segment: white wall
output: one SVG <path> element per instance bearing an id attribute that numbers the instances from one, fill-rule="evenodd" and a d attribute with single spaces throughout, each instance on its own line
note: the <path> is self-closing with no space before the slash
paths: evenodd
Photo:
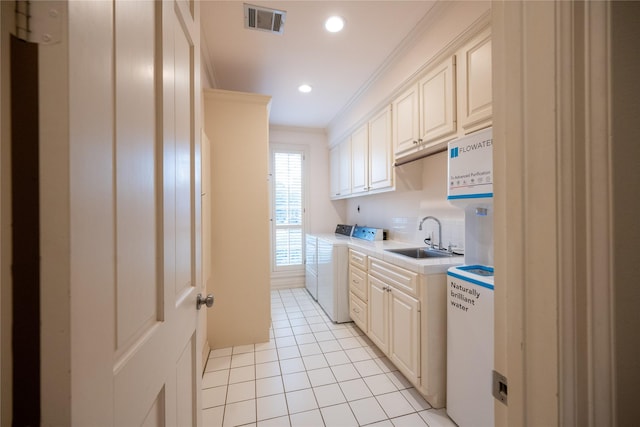
<path id="1" fill-rule="evenodd" d="M 206 133 L 210 141 L 211 243 L 211 257 L 204 262 L 211 262 L 211 278 L 209 290 L 217 298 L 216 309 L 207 311 L 208 323 L 208 342 L 212 349 L 269 341 L 270 319 L 270 286 L 269 209 L 267 176 L 268 172 L 268 106 L 272 99 L 268 96 L 219 90 L 205 90 L 205 109 L 204 122 Z M 247 268 L 247 247 L 252 249 L 250 264 L 252 268 Z"/>
<path id="2" fill-rule="evenodd" d="M 450 243 L 457 247 L 464 247 L 464 211 L 450 205 L 447 201 L 447 159 L 446 152 L 442 152 L 399 167 L 405 169 L 416 169 L 422 175 L 422 189 L 410 191 L 397 191 L 348 199 L 346 223 L 383 228 L 389 232 L 388 239 L 406 242 L 424 244 L 423 239 L 432 233 L 437 244 L 437 227 L 433 221 L 426 221 L 423 226 L 423 230 L 419 231 L 418 226 L 421 219 L 428 215 L 434 216 L 442 222 L 442 231 L 443 245 L 446 246 Z"/>
<path id="3" fill-rule="evenodd" d="M 307 148 L 309 155 L 307 162 L 309 177 L 308 195 L 307 193 L 309 210 L 307 214 L 307 233 L 330 233 L 334 231 L 336 224 L 345 222 L 346 216 L 346 204 L 345 200 L 331 201 L 329 189 L 329 154 L 326 134 L 323 129 L 297 128 L 270 126 L 270 143 L 289 144 L 299 145 Z"/>

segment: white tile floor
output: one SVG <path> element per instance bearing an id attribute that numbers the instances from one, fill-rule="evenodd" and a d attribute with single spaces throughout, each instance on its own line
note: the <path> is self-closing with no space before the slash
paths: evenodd
<path id="1" fill-rule="evenodd" d="M 443 410 L 432 409 L 404 377 L 353 323 L 334 324 L 303 288 L 272 291 L 272 325 L 270 342 L 215 350 L 210 353 L 202 383 L 203 391 L 203 426 L 305 426 L 345 427 L 350 426 L 404 426 L 455 427 Z"/>

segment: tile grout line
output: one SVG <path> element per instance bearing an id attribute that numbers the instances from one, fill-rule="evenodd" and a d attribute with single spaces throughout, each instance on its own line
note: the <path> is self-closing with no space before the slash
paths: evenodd
<path id="1" fill-rule="evenodd" d="M 278 312 L 278 320 L 273 320 L 273 314 L 270 329 L 270 344 L 273 340 L 273 347 L 264 348 L 259 351 L 263 351 L 274 350 L 276 357 L 275 361 L 262 362 L 262 363 L 277 362 L 278 368 L 281 374 L 262 378 L 260 379 L 279 377 L 282 385 L 283 394 L 288 418 L 291 424 L 291 416 L 317 410 L 321 417 L 323 424 L 325 421 L 322 409 L 345 404 L 347 404 L 353 417 L 358 420 L 351 404 L 350 403 L 374 397 L 373 401 L 379 406 L 387 420 L 415 414 L 417 414 L 426 425 L 426 422 L 419 413 L 427 410 L 416 409 L 402 392 L 410 389 L 411 391 L 412 387 L 407 387 L 402 383 L 399 385 L 391 379 L 390 375 L 395 371 L 389 370 L 388 372 L 382 368 L 383 364 L 388 370 L 389 368 L 383 360 L 384 356 L 377 354 L 361 331 L 356 331 L 354 327 L 336 328 L 329 327 L 328 322 L 325 315 L 316 308 L 310 306 L 317 303 L 309 304 L 304 304 L 309 301 L 309 297 L 305 295 L 303 299 L 297 297 L 294 292 L 288 292 L 287 295 L 294 295 L 294 297 L 287 298 L 286 304 L 282 299 L 279 301 L 272 297 L 272 308 L 274 303 L 283 306 L 275 308 Z M 366 397 L 349 401 L 345 398 L 345 402 L 335 403 L 321 408 L 316 393 L 318 387 L 335 384 L 342 393 L 342 388 L 341 384 L 347 380 L 341 382 L 336 378 L 334 378 L 335 382 L 313 386 L 309 372 L 327 368 L 333 376 L 333 367 L 340 366 L 345 364 L 352 365 L 362 382 L 370 394 L 370 397 Z M 298 373 L 304 372 L 304 376 L 309 383 L 309 387 L 298 390 L 292 390 L 291 392 L 310 389 L 313 395 L 316 408 L 306 411 L 302 411 L 295 414 L 290 413 L 289 403 L 287 399 L 287 392 L 284 387 L 284 375 L 292 374 L 297 372 L 282 373 L 282 361 L 295 359 L 299 358 L 304 369 Z M 380 402 L 379 397 L 393 393 L 398 393 L 405 403 L 411 408 L 411 412 L 391 418 Z M 370 377 L 382 375 L 394 386 L 395 390 L 375 395 L 370 384 L 364 380 Z M 258 375 L 257 368 L 259 364 L 256 359 L 256 354 L 258 350 L 253 345 L 253 373 L 256 419 L 256 423 L 279 417 L 266 418 L 265 420 L 258 420 L 257 399 L 270 396 L 270 393 L 264 396 L 258 397 Z M 333 336 L 333 340 L 339 343 L 340 350 L 326 351 L 321 347 L 316 335 L 323 332 L 329 332 Z M 349 330 L 350 338 L 355 338 L 359 344 L 358 347 L 345 348 L 339 340 L 346 338 L 337 338 L 333 332 L 339 329 Z M 355 363 L 369 361 L 374 362 L 380 373 L 363 376 L 361 372 L 356 368 Z M 348 362 L 331 365 L 328 360 L 326 354 L 340 351 L 343 352 L 347 358 Z M 295 333 L 293 330 L 294 326 L 291 323 L 291 319 L 304 319 L 311 332 Z M 231 359 L 227 375 L 227 387 L 225 401 L 223 411 L 223 419 L 227 414 L 226 407 L 228 403 L 230 381 L 234 352 L 231 346 Z M 318 355 L 322 356 L 322 360 L 326 366 L 308 369 L 304 359 Z M 281 359 L 279 349 L 290 347 L 295 347 L 299 357 Z M 353 360 L 347 350 L 363 349 L 368 354 L 368 359 L 357 360 Z M 304 355 L 300 348 L 301 345 L 309 345 L 314 343 L 321 353 L 313 353 Z M 277 343 L 278 339 L 287 338 L 290 337 L 295 344 L 288 346 L 278 347 Z M 275 330 L 289 328 L 292 334 L 279 337 L 275 337 Z M 299 342 L 297 337 L 301 335 L 309 335 L 310 333 L 313 337 L 313 342 Z M 319 317 L 320 321 L 313 324 L 309 324 L 306 319 L 310 317 Z M 292 312 L 301 313 L 301 317 L 288 317 Z M 287 322 L 278 324 L 281 328 L 276 328 L 274 322 Z M 310 325 L 322 325 L 312 329 Z M 210 351 L 206 367 L 210 361 Z M 295 300 L 295 305 L 291 303 Z"/>

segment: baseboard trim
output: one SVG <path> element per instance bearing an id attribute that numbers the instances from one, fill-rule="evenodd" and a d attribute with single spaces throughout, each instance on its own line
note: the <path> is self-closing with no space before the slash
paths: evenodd
<path id="1" fill-rule="evenodd" d="M 271 277 L 271 289 L 276 290 L 294 288 L 301 288 L 305 286 L 305 276 L 296 276 L 292 277 Z"/>

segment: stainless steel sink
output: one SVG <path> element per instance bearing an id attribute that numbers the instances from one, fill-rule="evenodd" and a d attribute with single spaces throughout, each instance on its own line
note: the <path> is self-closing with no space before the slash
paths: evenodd
<path id="1" fill-rule="evenodd" d="M 432 249 L 428 247 L 419 247 L 417 248 L 393 249 L 385 249 L 389 252 L 398 254 L 416 259 L 433 258 L 437 258 L 450 257 L 455 256 L 449 252 L 444 250 Z"/>

